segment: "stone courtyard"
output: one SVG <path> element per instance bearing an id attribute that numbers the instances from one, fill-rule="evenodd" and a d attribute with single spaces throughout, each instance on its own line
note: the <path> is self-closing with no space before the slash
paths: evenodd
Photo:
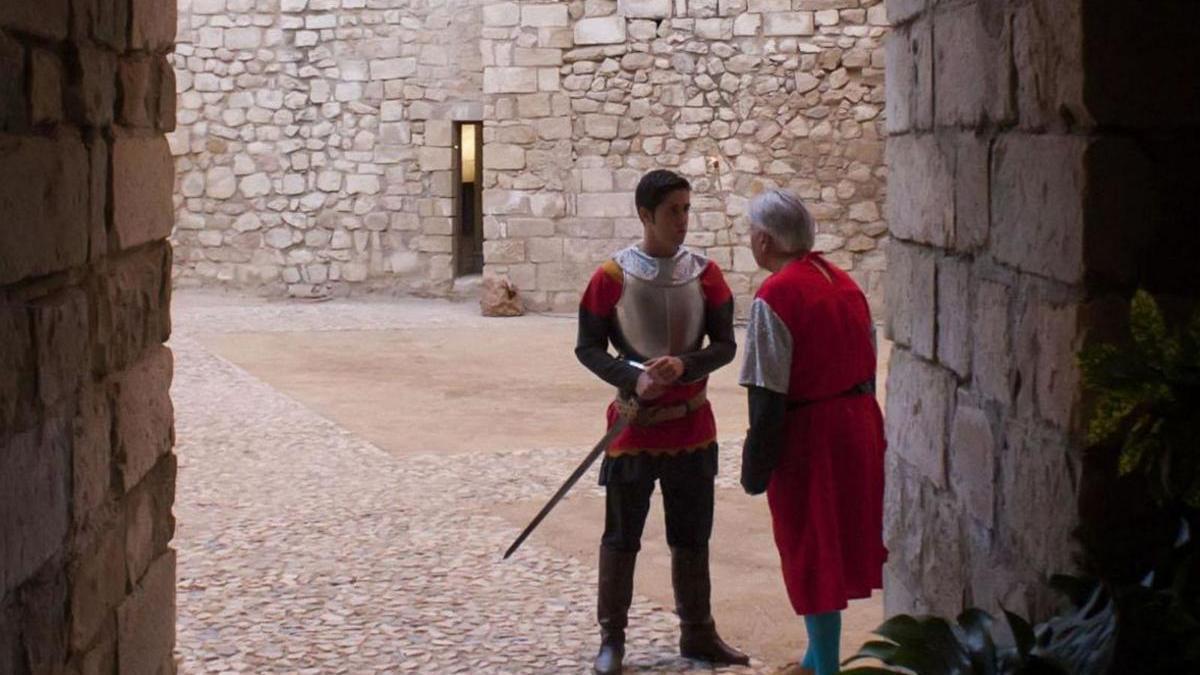
<path id="1" fill-rule="evenodd" d="M 533 316 L 509 320 L 481 319 L 473 305 L 428 301 L 296 303 L 182 293 L 174 301 L 175 400 L 179 477 L 176 498 L 178 569 L 178 653 L 181 673 L 278 672 L 564 673 L 589 671 L 596 644 L 594 556 L 602 523 L 602 495 L 593 470 L 512 559 L 501 562 L 501 553 L 599 435 L 605 392 L 573 361 L 570 317 Z M 770 672 L 803 649 L 803 628 L 785 602 L 763 498 L 752 500 L 737 486 L 739 440 L 746 416 L 731 372 L 723 372 L 713 389 L 724 440 L 714 543 L 714 611 L 726 636 L 756 656 L 753 666 L 729 672 Z M 660 513 L 656 506 L 648 524 L 631 621 L 629 662 L 633 672 L 691 672 L 710 669 L 676 657 L 677 634 Z M 513 360 L 508 347 L 523 340 L 543 353 L 541 369 L 556 382 L 549 390 L 564 403 L 543 413 L 527 402 L 506 411 L 498 401 L 527 392 L 543 375 L 509 376 L 530 366 Z M 878 598 L 855 603 L 848 613 L 844 650 L 858 645 L 883 616 Z M 475 344 L 474 355 L 459 344 L 431 349 L 447 332 L 488 333 L 498 348 Z M 414 414 L 427 417 L 415 440 L 386 418 L 409 422 Z M 429 400 L 444 409 L 436 434 L 428 429 Z M 493 368 L 513 385 L 489 393 Z M 365 352 L 359 357 L 337 357 L 351 342 Z M 363 344 L 370 335 L 404 354 Z M 409 386 L 410 379 L 431 378 L 425 392 Z M 474 415 L 484 427 L 454 431 Z M 475 374 L 483 373 L 484 392 L 470 391 Z M 390 392 L 373 388 L 380 379 L 396 381 Z M 366 371 L 386 363 L 384 378 Z M 411 354 L 427 354 L 426 363 L 414 363 Z"/>

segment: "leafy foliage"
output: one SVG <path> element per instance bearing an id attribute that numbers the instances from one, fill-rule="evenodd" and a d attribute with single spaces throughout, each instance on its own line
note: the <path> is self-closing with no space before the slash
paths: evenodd
<path id="1" fill-rule="evenodd" d="M 1116 627 L 1116 617 L 1112 603 L 1100 588 L 1094 585 L 1075 611 L 1034 628 L 1018 615 L 1004 611 L 1011 642 L 1000 642 L 994 635 L 994 617 L 980 609 L 967 609 L 952 623 L 939 617 L 916 617 L 899 615 L 888 620 L 875 631 L 882 639 L 866 643 L 846 664 L 867 659 L 879 660 L 884 666 L 861 666 L 841 671 L 845 675 L 878 675 L 913 672 L 919 675 L 1065 675 L 1088 672 L 1103 672 L 1111 659 Z M 1078 588 L 1087 582 L 1072 580 L 1070 584 Z"/>
<path id="2" fill-rule="evenodd" d="M 1196 313 L 1184 329 L 1171 332 L 1154 298 L 1140 290 L 1132 300 L 1130 318 L 1131 344 L 1124 347 L 1108 344 L 1090 345 L 1080 356 L 1085 386 L 1097 396 L 1095 411 L 1089 423 L 1089 442 L 1094 445 L 1113 442 L 1120 444 L 1120 471 L 1122 475 L 1140 471 L 1148 479 L 1153 494 L 1162 502 L 1182 502 L 1193 508 L 1200 507 L 1200 424 L 1195 416 L 1200 407 L 1200 312 Z"/>

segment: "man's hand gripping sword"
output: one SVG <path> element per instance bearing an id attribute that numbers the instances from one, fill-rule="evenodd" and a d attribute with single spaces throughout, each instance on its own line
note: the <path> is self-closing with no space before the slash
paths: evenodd
<path id="1" fill-rule="evenodd" d="M 609 429 L 562 485 L 525 528 L 505 552 L 503 558 L 508 559 L 591 466 L 599 456 L 603 454 L 620 433 L 626 428 L 639 409 L 640 401 L 634 397 L 628 406 L 622 406 L 621 414 Z M 627 361 L 625 362 L 645 372 L 646 368 L 641 363 Z"/>

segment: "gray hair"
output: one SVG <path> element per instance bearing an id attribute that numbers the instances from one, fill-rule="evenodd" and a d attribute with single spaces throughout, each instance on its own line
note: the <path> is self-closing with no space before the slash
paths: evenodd
<path id="1" fill-rule="evenodd" d="M 803 254 L 812 250 L 815 238 L 815 226 L 812 216 L 801 200 L 790 192 L 779 189 L 768 189 L 756 196 L 751 202 L 749 208 L 749 215 L 751 226 L 762 230 L 769 234 L 785 252 L 793 254 Z"/>

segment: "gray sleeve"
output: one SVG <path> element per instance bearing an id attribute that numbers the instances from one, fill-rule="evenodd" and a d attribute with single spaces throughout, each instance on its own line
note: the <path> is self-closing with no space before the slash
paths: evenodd
<path id="1" fill-rule="evenodd" d="M 786 325 L 764 300 L 756 297 L 750 309 L 743 363 L 739 381 L 742 386 L 756 386 L 786 395 L 789 390 L 793 344 L 791 335 Z"/>

